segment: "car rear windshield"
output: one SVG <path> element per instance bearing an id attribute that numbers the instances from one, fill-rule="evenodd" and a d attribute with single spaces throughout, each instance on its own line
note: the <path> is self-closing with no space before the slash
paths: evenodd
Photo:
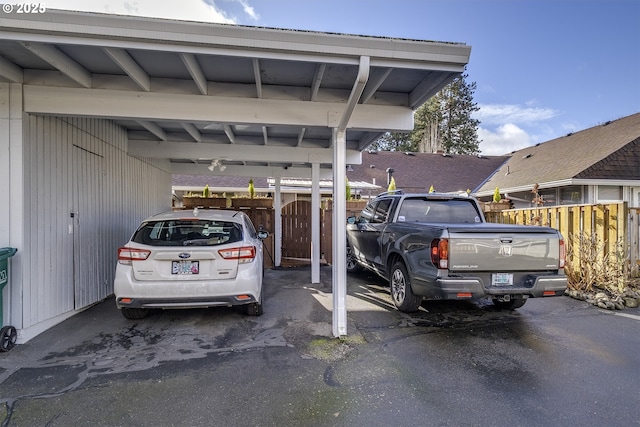
<path id="1" fill-rule="evenodd" d="M 475 204 L 470 200 L 466 200 L 444 199 L 444 200 L 420 198 L 406 198 L 400 207 L 397 222 L 417 222 L 440 223 L 474 223 L 481 222 L 479 213 L 476 209 Z"/>
<path id="2" fill-rule="evenodd" d="M 153 246 L 213 246 L 236 242 L 243 240 L 242 229 L 241 224 L 229 221 L 221 221 L 201 219 L 194 220 L 172 220 L 152 221 L 143 223 L 134 234 L 132 240 L 137 243 Z"/>

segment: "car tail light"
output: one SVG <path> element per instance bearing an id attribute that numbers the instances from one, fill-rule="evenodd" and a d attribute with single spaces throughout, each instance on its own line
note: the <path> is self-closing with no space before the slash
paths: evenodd
<path id="1" fill-rule="evenodd" d="M 122 264 L 128 264 L 130 265 L 132 261 L 142 261 L 147 259 L 150 255 L 151 251 L 143 249 L 139 249 L 124 247 L 118 248 L 118 261 Z"/>
<path id="2" fill-rule="evenodd" d="M 431 260 L 434 265 L 439 269 L 448 269 L 448 239 L 434 239 L 431 244 Z"/>
<path id="3" fill-rule="evenodd" d="M 255 259 L 256 255 L 256 248 L 253 246 L 245 246 L 241 247 L 222 249 L 218 251 L 218 252 L 223 259 L 230 260 L 236 259 L 240 263 L 246 263 L 251 262 Z"/>
<path id="4" fill-rule="evenodd" d="M 565 243 L 563 239 L 559 239 L 559 269 L 563 269 L 565 267 L 566 259 L 566 250 Z"/>

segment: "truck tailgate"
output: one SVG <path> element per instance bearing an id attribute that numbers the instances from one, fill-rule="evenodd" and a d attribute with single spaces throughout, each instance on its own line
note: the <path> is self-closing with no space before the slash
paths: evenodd
<path id="1" fill-rule="evenodd" d="M 559 257 L 559 234 L 553 229 L 540 228 L 539 230 L 523 231 L 495 230 L 484 230 L 480 232 L 472 232 L 468 230 L 450 230 L 449 243 L 449 270 L 461 272 L 466 271 L 489 271 L 498 272 L 521 271 L 531 272 L 538 271 L 546 271 L 558 269 Z"/>

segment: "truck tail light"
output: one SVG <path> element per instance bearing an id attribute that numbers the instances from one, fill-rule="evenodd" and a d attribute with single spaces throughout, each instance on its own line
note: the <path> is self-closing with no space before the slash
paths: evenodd
<path id="1" fill-rule="evenodd" d="M 229 260 L 238 260 L 239 264 L 252 262 L 256 256 L 256 248 L 253 246 L 246 246 L 242 247 L 238 247 L 234 248 L 222 249 L 218 251 L 219 255 L 224 259 Z"/>
<path id="2" fill-rule="evenodd" d="M 439 269 L 448 269 L 448 239 L 434 239 L 431 244 L 431 260 L 434 265 Z"/>
<path id="3" fill-rule="evenodd" d="M 139 249 L 126 247 L 122 247 L 118 249 L 118 261 L 122 264 L 130 265 L 132 261 L 143 261 L 147 259 L 150 255 L 151 251 L 143 249 Z"/>
<path id="4" fill-rule="evenodd" d="M 559 269 L 563 269 L 565 267 L 566 259 L 566 251 L 565 242 L 562 238 L 559 241 Z"/>

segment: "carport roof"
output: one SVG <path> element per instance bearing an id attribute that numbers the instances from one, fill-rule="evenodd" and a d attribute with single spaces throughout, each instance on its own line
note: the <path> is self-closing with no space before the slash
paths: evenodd
<path id="1" fill-rule="evenodd" d="M 361 152 L 386 131 L 407 131 L 413 129 L 413 111 L 464 70 L 472 49 L 466 44 L 290 30 L 52 10 L 42 14 L 0 14 L 0 81 L 23 84 L 24 112 L 45 115 L 98 117 L 114 120 L 126 129 L 130 156 L 170 159 L 171 173 L 308 177 L 311 163 L 319 163 L 322 172 L 331 169 L 335 128 L 346 127 L 347 163 L 360 164 Z"/>

